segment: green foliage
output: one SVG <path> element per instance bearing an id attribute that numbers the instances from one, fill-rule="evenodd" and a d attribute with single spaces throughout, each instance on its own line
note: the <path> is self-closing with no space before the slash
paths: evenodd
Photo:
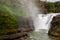
<path id="1" fill-rule="evenodd" d="M 47 9 L 48 13 L 59 13 L 60 11 L 60 2 L 53 2 L 55 3 L 51 2 L 48 2 L 47 5 Z"/>
<path id="2" fill-rule="evenodd" d="M 1 5 L 0 6 L 0 33 L 4 33 L 4 31 L 8 30 L 8 32 L 10 28 L 12 31 L 17 28 L 18 23 L 17 20 L 13 14 L 13 13 L 7 6 Z"/>
<path id="3" fill-rule="evenodd" d="M 55 12 L 55 7 L 54 3 L 48 3 L 47 5 L 47 9 L 48 13 L 52 13 Z"/>
<path id="4" fill-rule="evenodd" d="M 60 12 L 60 2 L 56 2 L 55 4 L 56 12 Z"/>

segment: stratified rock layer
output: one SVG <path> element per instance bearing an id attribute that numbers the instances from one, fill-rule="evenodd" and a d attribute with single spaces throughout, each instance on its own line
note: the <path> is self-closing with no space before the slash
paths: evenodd
<path id="1" fill-rule="evenodd" d="M 60 39 L 60 15 L 59 15 L 55 17 L 54 17 L 51 23 L 51 27 L 48 34 L 55 37 L 59 37 Z"/>

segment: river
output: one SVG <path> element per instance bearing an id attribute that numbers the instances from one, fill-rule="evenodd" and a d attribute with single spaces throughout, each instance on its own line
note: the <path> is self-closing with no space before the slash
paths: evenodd
<path id="1" fill-rule="evenodd" d="M 30 36 L 30 39 L 33 40 L 60 40 L 60 38 L 56 38 L 48 35 L 46 32 L 47 31 L 43 29 L 39 29 L 41 30 L 37 32 L 32 32 Z"/>

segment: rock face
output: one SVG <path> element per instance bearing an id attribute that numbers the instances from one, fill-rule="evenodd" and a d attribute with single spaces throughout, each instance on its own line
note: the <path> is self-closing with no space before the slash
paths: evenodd
<path id="1" fill-rule="evenodd" d="M 60 15 L 59 15 L 55 17 L 54 17 L 51 23 L 51 27 L 48 34 L 55 37 L 59 37 L 60 39 Z"/>

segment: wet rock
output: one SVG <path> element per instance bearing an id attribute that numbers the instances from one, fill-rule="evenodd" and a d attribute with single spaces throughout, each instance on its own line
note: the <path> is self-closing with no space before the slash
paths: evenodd
<path id="1" fill-rule="evenodd" d="M 24 18 L 20 17 L 17 17 L 17 19 L 19 23 L 17 24 L 19 24 L 17 28 L 17 32 L 13 32 L 9 33 L 11 32 L 5 34 L 5 35 L 2 36 L 4 37 L 0 36 L 1 37 L 0 40 L 3 40 L 1 39 L 6 40 L 26 40 L 24 39 L 28 40 L 29 36 L 30 38 L 30 34 L 34 29 L 34 28 L 32 24 L 32 23 L 29 22 L 33 22 L 29 19 Z"/>
<path id="2" fill-rule="evenodd" d="M 58 37 L 60 38 L 60 15 L 57 16 L 56 15 L 53 19 L 51 23 L 51 27 L 48 34 L 51 36 Z"/>
<path id="3" fill-rule="evenodd" d="M 31 31 L 32 33 L 31 29 L 24 26 L 25 27 L 20 28 L 20 30 L 15 33 L 8 34 L 1 36 L 0 37 L 1 37 L 0 40 L 24 40 L 29 38 L 30 36 Z"/>

